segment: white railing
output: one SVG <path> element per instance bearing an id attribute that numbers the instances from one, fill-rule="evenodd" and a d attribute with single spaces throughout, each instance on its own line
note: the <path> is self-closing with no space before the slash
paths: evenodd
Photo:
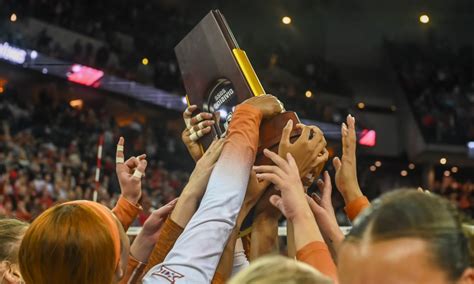
<path id="1" fill-rule="evenodd" d="M 136 226 L 134 227 L 130 227 L 128 231 L 127 230 L 127 235 L 132 236 L 136 236 L 140 232 L 142 227 Z M 286 237 L 287 235 L 287 228 L 284 226 L 279 226 L 278 229 L 278 235 L 281 237 Z M 470 234 L 474 234 L 474 225 L 467 224 L 463 224 L 463 227 L 465 230 L 470 232 Z M 353 226 L 340 226 L 341 231 L 346 235 L 348 234 L 352 227 Z"/>
<path id="2" fill-rule="evenodd" d="M 127 235 L 132 236 L 136 236 L 140 232 L 142 227 L 141 227 L 135 226 L 137 227 L 130 227 L 128 231 L 127 230 Z M 287 228 L 284 226 L 279 226 L 278 229 L 278 235 L 281 237 L 286 237 L 287 233 Z M 352 227 L 350 226 L 340 226 L 340 228 L 345 235 L 349 232 Z"/>

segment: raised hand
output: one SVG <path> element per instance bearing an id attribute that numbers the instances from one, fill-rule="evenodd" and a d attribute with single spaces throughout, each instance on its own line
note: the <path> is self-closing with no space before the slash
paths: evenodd
<path id="1" fill-rule="evenodd" d="M 159 233 L 159 230 L 168 216 L 174 208 L 179 198 L 175 198 L 175 199 L 171 201 L 167 204 L 152 212 L 145 222 L 140 233 L 141 236 L 144 237 L 149 238 L 156 241 Z"/>
<path id="2" fill-rule="evenodd" d="M 183 131 L 181 137 L 183 142 L 194 160 L 197 161 L 202 157 L 203 153 L 201 146 L 197 141 L 202 137 L 207 134 L 211 132 L 211 126 L 215 124 L 212 113 L 202 112 L 193 117 L 192 114 L 198 107 L 195 105 L 190 105 L 183 113 L 183 117 L 186 127 Z"/>
<path id="3" fill-rule="evenodd" d="M 141 197 L 142 191 L 141 185 L 142 185 L 141 179 L 145 174 L 146 166 L 147 168 L 146 154 L 143 154 L 137 157 L 132 157 L 125 161 L 124 160 L 124 138 L 121 136 L 117 145 L 116 156 L 116 172 L 119 182 L 121 190 L 122 196 L 129 201 L 136 205 Z"/>
<path id="4" fill-rule="evenodd" d="M 274 153 L 266 149 L 264 151 L 264 155 L 271 159 L 275 163 L 275 167 L 271 165 L 255 166 L 254 169 L 257 173 L 257 178 L 263 180 L 268 181 L 274 184 L 276 189 L 281 192 L 281 196 L 273 195 L 270 198 L 270 203 L 279 209 L 286 218 L 291 221 L 301 213 L 301 210 L 308 206 L 307 204 L 303 187 L 296 162 L 290 153 L 288 153 L 285 160 L 275 153 Z"/>
<path id="5" fill-rule="evenodd" d="M 341 127 L 342 143 L 342 158 L 335 157 L 333 160 L 333 164 L 336 171 L 335 179 L 337 188 L 342 195 L 346 204 L 363 195 L 358 184 L 356 162 L 356 145 L 355 118 L 348 114 L 347 119 L 347 126 L 344 122 Z"/>
<path id="6" fill-rule="evenodd" d="M 242 104 L 246 104 L 251 105 L 259 109 L 262 113 L 264 119 L 273 117 L 274 116 L 284 111 L 284 108 L 282 103 L 275 97 L 271 95 L 267 94 L 265 95 L 255 96 L 244 101 Z"/>
<path id="7" fill-rule="evenodd" d="M 292 223 L 294 229 L 293 234 L 296 252 L 310 242 L 319 240 L 323 240 L 314 217 L 309 207 L 301 180 L 296 162 L 290 153 L 287 154 L 286 160 L 275 153 L 265 149 L 264 154 L 274 162 L 276 166 L 260 166 L 254 167 L 257 173 L 257 178 L 272 182 L 277 190 L 281 191 L 281 196 L 273 194 L 270 198 L 270 203 L 281 211 L 288 221 Z"/>
<path id="8" fill-rule="evenodd" d="M 146 263 L 155 245 L 164 223 L 169 214 L 171 213 L 179 199 L 175 199 L 170 202 L 164 206 L 152 212 L 152 213 L 145 222 L 140 232 L 137 236 L 130 249 L 131 255 L 140 261 Z"/>
<path id="9" fill-rule="evenodd" d="M 297 124 L 296 127 L 302 129 L 302 132 L 299 138 L 293 143 L 290 141 L 290 137 L 293 127 L 293 121 L 289 120 L 287 124 L 283 129 L 278 151 L 278 153 L 281 157 L 285 157 L 288 152 L 292 155 L 296 162 L 301 178 L 305 177 L 309 174 L 314 175 L 316 171 L 323 168 L 328 156 L 325 150 L 327 143 L 321 130 L 315 126 L 307 126 L 303 124 Z"/>
<path id="10" fill-rule="evenodd" d="M 328 172 L 324 171 L 324 181 L 320 179 L 317 183 L 321 196 L 319 196 L 314 192 L 311 197 L 307 197 L 310 207 L 315 217 L 324 239 L 331 251 L 334 260 L 335 260 L 338 247 L 342 243 L 344 236 L 338 225 L 331 199 L 332 191 L 332 186 L 330 177 Z"/>

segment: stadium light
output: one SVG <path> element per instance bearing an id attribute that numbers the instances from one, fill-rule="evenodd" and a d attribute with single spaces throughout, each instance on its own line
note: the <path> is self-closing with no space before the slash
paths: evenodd
<path id="1" fill-rule="evenodd" d="M 312 92 L 309 90 L 308 89 L 305 93 L 305 95 L 307 98 L 311 98 L 312 96 Z"/>
<path id="2" fill-rule="evenodd" d="M 376 167 L 381 167 L 382 166 L 382 162 L 380 161 L 376 161 L 375 164 Z"/>
<path id="3" fill-rule="evenodd" d="M 16 22 L 17 20 L 17 15 L 14 13 L 12 13 L 10 17 L 10 21 L 12 22 Z"/>
<path id="4" fill-rule="evenodd" d="M 459 169 L 459 168 L 455 166 L 451 168 L 451 172 L 453 173 L 457 173 Z"/>
<path id="5" fill-rule="evenodd" d="M 25 50 L 9 45 L 8 41 L 3 43 L 0 43 L 0 59 L 3 59 L 16 64 L 22 64 L 25 62 L 27 54 L 27 50 L 26 52 Z"/>
<path id="6" fill-rule="evenodd" d="M 445 165 L 447 163 L 447 159 L 443 157 L 443 158 L 440 159 L 440 164 Z"/>
<path id="7" fill-rule="evenodd" d="M 414 170 L 415 168 L 415 164 L 414 163 L 410 163 L 408 166 L 408 167 L 410 170 Z"/>
<path id="8" fill-rule="evenodd" d="M 430 19 L 428 15 L 424 14 L 419 17 L 419 21 L 424 24 L 425 24 L 429 23 Z"/>
<path id="9" fill-rule="evenodd" d="M 33 49 L 30 53 L 30 58 L 34 60 L 35 59 L 38 57 L 38 52 L 34 50 Z"/>
<path id="10" fill-rule="evenodd" d="M 83 105 L 83 100 L 81 99 L 74 99 L 76 100 L 71 100 L 69 103 L 69 104 L 72 108 L 81 109 L 82 109 Z"/>
<path id="11" fill-rule="evenodd" d="M 445 177 L 449 177 L 451 174 L 451 172 L 447 170 L 445 172 L 444 170 L 444 175 Z"/>
<path id="12" fill-rule="evenodd" d="M 400 174 L 402 177 L 406 177 L 408 174 L 408 172 L 406 170 L 402 170 Z"/>
<path id="13" fill-rule="evenodd" d="M 370 165 L 370 170 L 371 172 L 375 172 L 377 168 L 376 166 L 372 165 L 371 167 Z"/>
<path id="14" fill-rule="evenodd" d="M 292 19 L 290 17 L 286 16 L 285 15 L 282 19 L 282 23 L 286 25 L 289 25 L 292 21 Z"/>

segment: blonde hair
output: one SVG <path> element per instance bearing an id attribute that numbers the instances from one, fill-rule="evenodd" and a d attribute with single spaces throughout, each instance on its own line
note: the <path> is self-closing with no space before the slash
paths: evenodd
<path id="1" fill-rule="evenodd" d="M 22 239 L 24 234 L 28 227 L 28 223 L 15 219 L 10 219 L 6 218 L 4 219 L 0 219 L 0 261 L 8 261 L 14 264 L 18 263 L 18 253 L 20 245 Z"/>
<path id="2" fill-rule="evenodd" d="M 323 275 L 318 271 L 312 267 L 306 264 L 283 256 L 274 255 L 272 256 L 265 256 L 251 263 L 249 267 L 240 272 L 227 283 L 230 284 L 271 284 L 275 283 L 296 284 L 326 284 L 333 283 L 331 279 Z"/>

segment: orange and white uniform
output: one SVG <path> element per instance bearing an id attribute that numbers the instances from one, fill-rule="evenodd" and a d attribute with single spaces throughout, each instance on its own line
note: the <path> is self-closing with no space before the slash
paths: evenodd
<path id="1" fill-rule="evenodd" d="M 221 154 L 210 177 L 207 189 L 202 199 L 201 204 L 163 262 L 153 267 L 143 278 L 143 283 L 211 283 L 225 246 L 234 227 L 245 196 L 250 171 L 255 159 L 258 145 L 260 123 L 262 119 L 261 111 L 252 106 L 243 104 L 237 107 L 227 132 L 227 137 Z"/>

